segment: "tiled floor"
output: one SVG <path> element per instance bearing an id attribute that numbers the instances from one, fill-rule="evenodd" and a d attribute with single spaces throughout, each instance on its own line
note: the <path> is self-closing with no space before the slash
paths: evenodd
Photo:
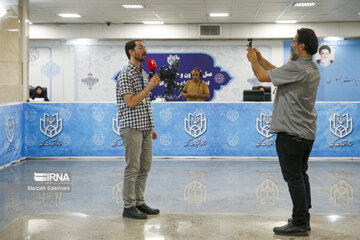
<path id="1" fill-rule="evenodd" d="M 312 217 L 311 227 L 312 229 L 308 237 L 292 237 L 275 235 L 272 231 L 272 227 L 286 224 L 283 220 L 288 216 L 271 216 L 228 214 L 175 214 L 167 213 L 157 216 L 153 216 L 146 220 L 135 220 L 123 218 L 121 216 L 111 217 L 96 217 L 78 213 L 63 213 L 61 214 L 41 214 L 24 217 L 13 222 L 0 231 L 0 239 L 3 240 L 81 240 L 117 240 L 121 239 L 128 240 L 198 240 L 230 240 L 234 239 L 259 240 L 271 239 L 288 240 L 296 239 L 329 240 L 351 240 L 360 239 L 359 216 L 328 216 L 316 215 Z"/>
<path id="2" fill-rule="evenodd" d="M 272 231 L 273 227 L 283 225 L 291 213 L 291 202 L 287 188 L 282 178 L 277 160 L 241 159 L 155 159 L 148 180 L 145 198 L 148 204 L 161 210 L 161 214 L 145 220 L 124 219 L 121 217 L 123 206 L 121 195 L 124 159 L 33 159 L 18 163 L 0 170 L 0 240 L 22 239 L 31 240 L 113 239 L 156 240 L 191 239 L 255 239 L 298 239 L 293 237 L 285 237 L 274 235 Z M 311 161 L 309 165 L 309 173 L 312 189 L 312 205 L 311 232 L 309 237 L 299 237 L 299 239 L 360 239 L 360 200 L 358 196 L 360 184 L 360 161 L 339 161 L 335 162 Z M 63 178 L 64 182 L 39 182 L 39 176 L 45 173 L 67 174 L 69 179 Z M 30 190 L 29 186 L 43 186 L 68 187 L 70 191 L 64 189 L 55 192 Z"/>

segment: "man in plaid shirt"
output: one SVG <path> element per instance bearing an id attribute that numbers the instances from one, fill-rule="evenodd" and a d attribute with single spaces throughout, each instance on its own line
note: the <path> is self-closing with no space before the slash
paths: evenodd
<path id="1" fill-rule="evenodd" d="M 148 215 L 154 215 L 159 214 L 160 210 L 151 208 L 144 202 L 144 194 L 147 177 L 151 167 L 152 159 L 152 139 L 157 139 L 157 135 L 154 129 L 154 123 L 149 94 L 151 90 L 160 83 L 160 79 L 158 75 L 154 75 L 148 82 L 148 75 L 140 64 L 145 61 L 147 52 L 143 40 L 134 40 L 126 43 L 125 47 L 125 51 L 129 61 L 127 67 L 118 75 L 116 91 L 118 111 L 120 127 L 120 134 L 124 142 L 126 166 L 124 171 L 123 194 L 124 208 L 123 217 L 138 219 L 146 219 Z"/>

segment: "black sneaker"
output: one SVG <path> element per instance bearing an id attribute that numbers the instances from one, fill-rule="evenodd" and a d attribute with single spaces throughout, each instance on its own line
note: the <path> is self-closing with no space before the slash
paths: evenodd
<path id="1" fill-rule="evenodd" d="M 124 208 L 124 210 L 122 216 L 127 218 L 138 219 L 147 219 L 147 215 L 140 211 L 135 207 L 132 207 L 128 208 Z"/>
<path id="2" fill-rule="evenodd" d="M 307 231 L 311 231 L 310 223 L 308 221 L 306 224 Z M 288 223 L 292 222 L 292 218 L 289 218 L 288 221 Z"/>
<path id="3" fill-rule="evenodd" d="M 155 209 L 151 208 L 144 203 L 144 204 L 137 206 L 137 209 L 141 211 L 141 212 L 146 214 L 149 215 L 156 215 L 160 213 L 160 210 L 159 209 Z"/>
<path id="4" fill-rule="evenodd" d="M 273 232 L 274 230 L 274 233 L 279 235 L 298 236 L 308 236 L 308 233 L 306 225 L 300 226 L 295 226 L 292 221 L 289 223 L 281 227 L 274 227 Z"/>

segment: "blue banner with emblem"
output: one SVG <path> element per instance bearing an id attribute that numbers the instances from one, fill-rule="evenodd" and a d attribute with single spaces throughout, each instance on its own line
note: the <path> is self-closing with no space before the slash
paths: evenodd
<path id="1" fill-rule="evenodd" d="M 232 78 L 228 72 L 230 69 L 223 70 L 221 66 L 217 66 L 213 57 L 205 53 L 147 53 L 147 59 L 152 58 L 156 60 L 157 68 L 156 73 L 159 73 L 161 69 L 170 73 L 175 69 L 177 73 L 177 77 L 168 82 L 168 78 L 161 81 L 160 85 L 152 90 L 152 99 L 160 98 L 164 98 L 166 87 L 168 92 L 173 93 L 167 95 L 167 101 L 186 101 L 180 95 L 180 91 L 173 85 L 184 86 L 187 81 L 192 79 L 191 72 L 192 68 L 197 68 L 201 70 L 201 75 L 200 79 L 208 85 L 210 93 L 210 97 L 205 101 L 211 101 L 215 95 L 217 90 L 226 85 L 230 82 Z M 170 67 L 174 61 L 179 61 L 179 67 Z M 149 71 L 146 61 L 141 64 L 148 73 Z M 120 71 L 114 76 L 114 80 L 116 80 L 120 72 Z M 165 74 L 166 76 L 171 74 Z"/>
<path id="2" fill-rule="evenodd" d="M 26 157 L 58 157 L 81 156 L 124 156 L 123 142 L 119 134 L 119 124 L 117 116 L 117 108 L 115 103 L 25 103 L 17 105 L 0 107 L 0 117 L 3 124 L 0 125 L 0 140 L 1 165 Z M 277 136 L 269 131 L 272 117 L 272 103 L 177 103 L 152 103 L 156 129 L 159 138 L 154 141 L 153 156 L 188 156 L 219 157 L 276 157 L 275 140 Z M 360 149 L 358 145 L 360 141 L 360 103 L 317 103 L 316 108 L 318 113 L 317 128 L 317 134 L 311 157 L 360 157 Z"/>
<path id="3" fill-rule="evenodd" d="M 0 106 L 0 167 L 11 162 L 22 158 L 22 110 L 23 104 L 18 104 L 16 105 Z"/>
<path id="4" fill-rule="evenodd" d="M 313 148 L 312 156 L 321 157 L 360 157 L 360 103 L 351 104 L 353 103 L 317 103 L 316 107 L 318 114 L 317 127 L 318 125 L 315 144 Z"/>
<path id="5" fill-rule="evenodd" d="M 44 156 L 120 156 L 124 154 L 122 141 L 119 135 L 119 128 L 116 104 L 109 103 L 96 104 L 98 103 L 82 104 L 73 103 L 65 104 L 58 103 L 46 104 L 39 103 L 35 104 L 25 104 L 24 110 L 25 120 L 25 127 L 24 152 L 27 157 Z"/>

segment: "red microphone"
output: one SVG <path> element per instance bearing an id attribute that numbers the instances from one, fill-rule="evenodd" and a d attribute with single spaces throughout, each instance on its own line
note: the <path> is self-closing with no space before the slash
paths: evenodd
<path id="1" fill-rule="evenodd" d="M 156 72 L 155 71 L 157 68 L 156 61 L 152 58 L 151 58 L 147 60 L 147 64 L 149 69 L 152 73 L 152 75 L 155 75 Z"/>

